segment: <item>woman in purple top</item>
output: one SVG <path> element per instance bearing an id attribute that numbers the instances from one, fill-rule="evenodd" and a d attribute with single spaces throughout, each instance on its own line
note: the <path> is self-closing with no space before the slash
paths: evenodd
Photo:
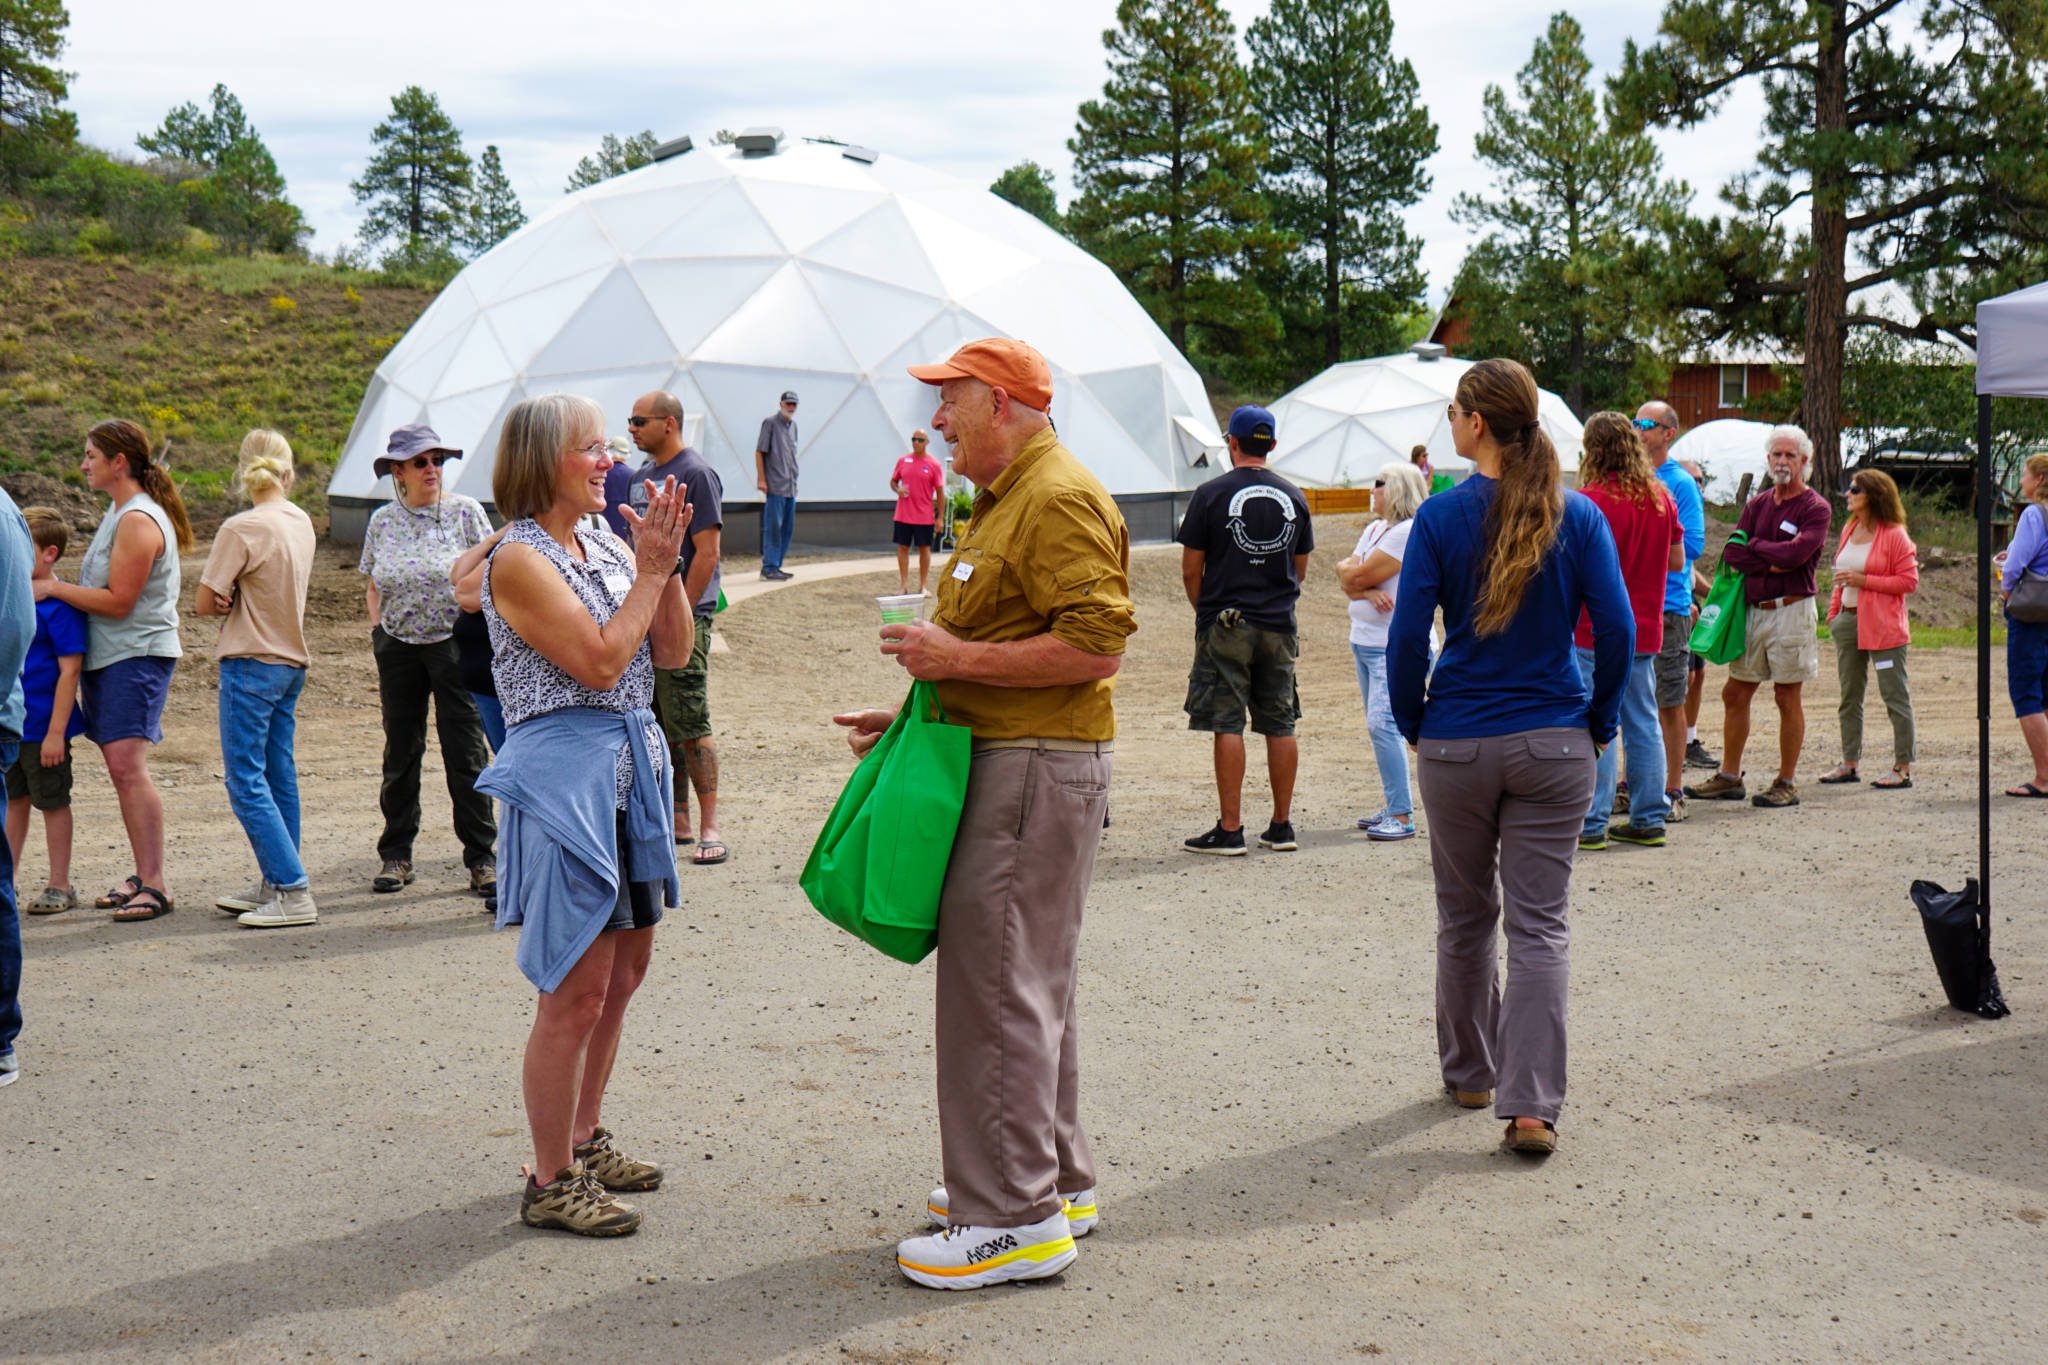
<path id="1" fill-rule="evenodd" d="M 2008 612 L 2005 617 L 2008 639 L 2008 684 L 2010 696 L 2034 765 L 2033 779 L 2006 789 L 2008 797 L 2048 798 L 2048 624 L 2019 621 Z M 2048 452 L 2030 455 L 2023 466 L 2020 492 L 2027 504 L 2016 523 L 2014 535 L 2006 551 L 2001 576 L 2001 601 L 2008 599 L 2026 573 L 2048 576 Z"/>

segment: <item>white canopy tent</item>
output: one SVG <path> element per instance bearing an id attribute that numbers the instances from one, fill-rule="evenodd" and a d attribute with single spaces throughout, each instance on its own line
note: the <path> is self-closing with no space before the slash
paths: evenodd
<path id="1" fill-rule="evenodd" d="M 1045 354 L 1054 372 L 1053 418 L 1064 440 L 1118 496 L 1166 495 L 1201 482 L 1197 459 L 1223 446 L 1199 377 L 1110 270 L 1065 237 L 985 190 L 897 157 L 829 143 L 784 143 L 778 134 L 750 141 L 761 150 L 722 146 L 686 150 L 571 196 L 463 269 L 377 367 L 329 488 L 338 527 L 391 495 L 371 467 L 394 427 L 421 420 L 468 454 L 453 469 L 452 488 L 489 501 L 494 448 L 505 411 L 526 396 L 568 390 L 599 400 L 619 434 L 632 401 L 647 390 L 671 389 L 699 426 L 695 445 L 715 466 L 736 503 L 754 500 L 756 434 L 785 389 L 798 391 L 802 498 L 808 503 L 887 507 L 889 470 L 935 407 L 934 391 L 904 374 L 905 365 L 941 359 L 963 342 L 990 334 L 1025 338 Z"/>
<path id="2" fill-rule="evenodd" d="M 1441 355 L 1441 348 L 1426 343 L 1411 352 L 1342 363 L 1326 369 L 1271 404 L 1277 430 L 1272 467 L 1299 485 L 1314 487 L 1368 486 L 1378 469 L 1388 462 L 1406 462 L 1416 444 L 1426 444 L 1435 470 L 1456 475 L 1471 468 L 1453 448 L 1446 411 L 1461 376 L 1474 363 Z M 1558 449 L 1563 470 L 1576 472 L 1582 445 L 1582 426 L 1561 398 L 1545 390 L 1539 404 L 1539 421 Z"/>

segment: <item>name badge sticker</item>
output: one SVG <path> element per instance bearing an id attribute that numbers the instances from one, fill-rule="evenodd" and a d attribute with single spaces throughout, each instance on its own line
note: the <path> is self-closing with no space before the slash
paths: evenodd
<path id="1" fill-rule="evenodd" d="M 1780 522 L 1779 529 L 1787 534 L 1796 536 L 1800 530 L 1792 521 L 1786 520 Z"/>
<path id="2" fill-rule="evenodd" d="M 1891 669 L 1894 665 L 1895 661 L 1891 659 L 1882 659 L 1875 662 L 1874 667 L 1878 670 Z"/>
<path id="3" fill-rule="evenodd" d="M 954 568 L 951 576 L 957 581 L 965 582 L 970 579 L 974 571 L 974 566 L 966 562 L 959 562 Z"/>
<path id="4" fill-rule="evenodd" d="M 615 603 L 622 601 L 631 589 L 631 579 L 623 574 L 607 573 L 603 579 L 606 590 Z"/>

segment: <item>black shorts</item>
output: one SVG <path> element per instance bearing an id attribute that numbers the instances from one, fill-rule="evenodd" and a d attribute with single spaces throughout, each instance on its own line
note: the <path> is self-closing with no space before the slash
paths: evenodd
<path id="1" fill-rule="evenodd" d="M 622 878 L 617 902 L 611 917 L 603 928 L 605 932 L 652 928 L 663 919 L 662 897 L 666 886 L 658 882 L 628 882 Z M 627 839 L 625 812 L 620 812 L 617 819 L 617 845 L 622 862 Z"/>
<path id="2" fill-rule="evenodd" d="M 893 541 L 897 546 L 930 548 L 933 544 L 935 525 L 911 523 L 895 520 L 893 524 Z"/>

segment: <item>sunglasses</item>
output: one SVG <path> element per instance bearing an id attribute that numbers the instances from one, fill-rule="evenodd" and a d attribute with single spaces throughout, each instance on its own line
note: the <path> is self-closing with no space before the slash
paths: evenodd
<path id="1" fill-rule="evenodd" d="M 1375 489 L 1383 489 L 1386 485 L 1385 479 L 1376 479 L 1371 486 Z"/>
<path id="2" fill-rule="evenodd" d="M 627 425 L 634 430 L 658 420 L 668 420 L 664 418 L 657 418 L 635 414 L 627 419 Z"/>
<path id="3" fill-rule="evenodd" d="M 398 461 L 396 467 L 410 468 L 417 471 L 424 470 L 430 466 L 438 469 L 446 463 L 449 457 L 444 453 L 435 453 L 418 455 L 408 460 Z"/>
<path id="4" fill-rule="evenodd" d="M 1846 491 L 1849 495 L 1865 495 L 1868 491 L 1865 486 L 1857 483 L 1851 483 L 1848 487 Z"/>
<path id="5" fill-rule="evenodd" d="M 920 445 L 927 444 L 928 438 L 922 437 L 912 437 L 912 443 Z"/>
<path id="6" fill-rule="evenodd" d="M 1670 424 L 1662 423 L 1654 420 L 1637 418 L 1633 420 L 1633 425 L 1637 430 L 1646 432 L 1664 427 L 1668 428 Z"/>

